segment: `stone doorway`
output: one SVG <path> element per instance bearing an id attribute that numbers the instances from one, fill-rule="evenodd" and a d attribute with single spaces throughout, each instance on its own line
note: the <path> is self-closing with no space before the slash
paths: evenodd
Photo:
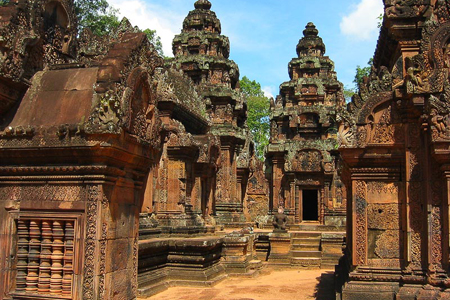
<path id="1" fill-rule="evenodd" d="M 302 220 L 305 221 L 319 221 L 319 191 L 316 189 L 312 190 L 303 190 L 302 193 Z"/>

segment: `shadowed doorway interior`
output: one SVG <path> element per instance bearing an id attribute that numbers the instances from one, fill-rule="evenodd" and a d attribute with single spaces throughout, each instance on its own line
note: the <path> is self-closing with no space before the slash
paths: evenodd
<path id="1" fill-rule="evenodd" d="M 303 210 L 303 221 L 317 221 L 319 220 L 318 207 L 318 190 L 303 190 L 303 208 L 302 206 Z"/>

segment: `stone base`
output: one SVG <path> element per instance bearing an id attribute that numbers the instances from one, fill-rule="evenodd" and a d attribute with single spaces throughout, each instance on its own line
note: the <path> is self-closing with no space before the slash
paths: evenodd
<path id="1" fill-rule="evenodd" d="M 224 225 L 230 228 L 242 228 L 248 225 L 243 210 L 242 204 L 237 204 L 233 203 L 231 204 L 227 204 L 221 203 L 223 204 L 216 204 L 216 220 L 217 224 Z"/>
<path id="2" fill-rule="evenodd" d="M 440 298 L 441 292 L 442 291 L 438 288 L 427 285 L 420 290 L 416 298 L 418 300 L 437 300 L 442 298 Z"/>
<path id="3" fill-rule="evenodd" d="M 402 287 L 401 287 L 396 297 L 396 300 L 416 300 L 416 298 L 420 291 L 423 287 L 420 285 L 406 285 Z"/>
<path id="4" fill-rule="evenodd" d="M 213 286 L 226 278 L 225 270 L 223 266 L 219 264 L 203 269 L 193 269 L 191 270 L 186 268 L 172 267 L 168 267 L 161 270 L 155 270 L 138 275 L 140 276 L 138 294 L 141 297 L 149 297 L 157 294 L 171 287 L 181 286 L 196 287 L 209 287 Z"/>
<path id="5" fill-rule="evenodd" d="M 339 260 L 343 255 L 343 250 L 345 235 L 345 233 L 341 233 L 337 232 L 336 233 L 328 232 L 324 232 L 321 236 L 322 260 L 321 264 L 321 268 L 326 269 L 333 269 L 338 264 Z"/>
<path id="6" fill-rule="evenodd" d="M 270 253 L 268 258 L 269 264 L 286 264 L 290 265 L 290 249 L 291 239 L 289 233 L 274 233 L 269 234 L 270 249 Z"/>
<path id="7" fill-rule="evenodd" d="M 439 300 L 450 299 L 450 290 L 443 291 L 439 288 L 434 287 L 427 285 L 424 286 L 420 285 L 406 285 L 401 287 L 396 297 L 396 300 Z"/>
<path id="8" fill-rule="evenodd" d="M 346 225 L 346 213 L 344 212 L 340 214 L 339 213 L 333 214 L 326 214 L 324 217 L 324 225 L 326 226 L 330 226 L 345 227 Z"/>
<path id="9" fill-rule="evenodd" d="M 343 289 L 342 294 L 342 300 L 396 300 L 396 295 L 399 290 L 399 283 L 388 283 L 366 282 L 359 282 L 351 281 L 346 284 Z"/>
<path id="10" fill-rule="evenodd" d="M 140 240 L 139 245 L 138 280 L 139 294 L 146 297 L 157 293 L 171 286 L 190 285 L 210 286 L 216 283 L 226 277 L 225 269 L 220 263 L 222 243 L 222 239 L 215 237 L 205 237 L 199 238 L 181 239 L 167 238 L 163 238 L 148 240 Z"/>

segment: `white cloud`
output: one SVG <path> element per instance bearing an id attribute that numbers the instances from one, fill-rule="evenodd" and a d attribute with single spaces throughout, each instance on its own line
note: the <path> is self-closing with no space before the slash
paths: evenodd
<path id="1" fill-rule="evenodd" d="M 275 98 L 274 95 L 275 88 L 274 88 L 270 86 L 264 86 L 263 88 L 262 86 L 262 91 L 263 91 L 265 96 L 269 98 Z"/>
<path id="2" fill-rule="evenodd" d="M 383 2 L 379 0 L 361 0 L 361 2 L 356 6 L 352 12 L 342 18 L 340 25 L 341 32 L 345 35 L 358 39 L 363 40 L 370 40 L 374 34 L 377 34 L 378 30 L 377 26 L 379 21 L 378 19 L 379 15 L 383 13 Z"/>
<path id="3" fill-rule="evenodd" d="M 161 41 L 163 45 L 163 51 L 165 56 L 173 56 L 172 51 L 172 41 L 175 35 L 180 33 L 183 21 L 185 16 L 175 14 L 171 8 L 154 5 L 149 4 L 142 0 L 134 0 L 130 1 L 126 0 L 109 0 L 110 4 L 119 10 L 120 17 L 125 17 L 130 21 L 133 26 L 137 26 L 142 30 L 149 28 L 149 29 L 156 30 L 157 35 L 161 37 Z"/>

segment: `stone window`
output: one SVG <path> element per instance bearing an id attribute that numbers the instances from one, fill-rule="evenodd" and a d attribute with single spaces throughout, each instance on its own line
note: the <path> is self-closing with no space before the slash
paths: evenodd
<path id="1" fill-rule="evenodd" d="M 72 299 L 72 293 L 74 289 L 74 269 L 76 254 L 75 245 L 79 235 L 77 228 L 79 222 L 79 218 L 75 216 L 61 217 L 41 217 L 37 218 L 35 213 L 34 215 L 22 215 L 16 220 L 17 232 L 17 270 L 14 299 L 22 299 L 23 296 L 44 299 Z"/>

